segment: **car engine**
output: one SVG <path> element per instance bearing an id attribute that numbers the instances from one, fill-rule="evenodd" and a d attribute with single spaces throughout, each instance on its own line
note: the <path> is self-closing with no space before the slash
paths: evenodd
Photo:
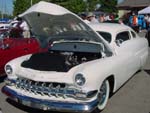
<path id="1" fill-rule="evenodd" d="M 34 54 L 26 61 L 22 62 L 21 66 L 27 68 L 29 68 L 42 71 L 51 71 L 66 72 L 73 67 L 82 63 L 99 58 L 101 58 L 101 54 L 100 53 L 96 53 L 80 52 L 70 52 L 54 51 L 49 51 L 51 52 L 47 52 Z"/>

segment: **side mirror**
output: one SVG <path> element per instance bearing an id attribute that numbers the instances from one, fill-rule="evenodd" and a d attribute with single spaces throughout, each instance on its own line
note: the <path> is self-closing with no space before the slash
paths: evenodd
<path id="1" fill-rule="evenodd" d="M 105 51 L 105 49 L 104 44 L 100 43 L 100 50 L 103 58 L 106 56 Z"/>
<path id="2" fill-rule="evenodd" d="M 123 40 L 121 39 L 119 39 L 115 41 L 117 46 L 119 46 L 120 48 L 120 46 L 123 42 Z"/>
<path id="3" fill-rule="evenodd" d="M 100 43 L 100 49 L 103 53 L 105 50 L 104 44 Z"/>

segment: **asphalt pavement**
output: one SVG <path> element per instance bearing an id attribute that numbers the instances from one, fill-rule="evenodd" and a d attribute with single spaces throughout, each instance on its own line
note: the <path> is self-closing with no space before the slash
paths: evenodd
<path id="1" fill-rule="evenodd" d="M 143 70 L 137 73 L 124 85 L 110 98 L 106 107 L 101 113 L 150 113 L 150 54 L 149 57 L 145 66 Z M 58 113 L 50 111 L 46 112 L 40 110 L 34 109 L 28 107 L 22 106 L 9 100 L 5 95 L 0 92 L 0 108 L 1 108 L 3 113 Z M 4 84 L 3 80 L 1 77 L 0 84 L 0 90 Z"/>

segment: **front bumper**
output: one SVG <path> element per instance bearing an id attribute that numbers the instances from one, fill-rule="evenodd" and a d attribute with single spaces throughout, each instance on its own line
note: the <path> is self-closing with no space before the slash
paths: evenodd
<path id="1" fill-rule="evenodd" d="M 30 97 L 20 94 L 6 86 L 5 85 L 2 89 L 2 92 L 5 94 L 11 99 L 26 106 L 28 106 L 34 108 L 45 110 L 59 111 L 63 112 L 61 111 L 74 112 L 89 112 L 93 111 L 96 107 L 98 103 L 98 100 L 97 99 L 93 101 L 89 102 L 81 103 L 65 102 L 53 101 L 41 99 L 37 99 L 32 97 Z"/>

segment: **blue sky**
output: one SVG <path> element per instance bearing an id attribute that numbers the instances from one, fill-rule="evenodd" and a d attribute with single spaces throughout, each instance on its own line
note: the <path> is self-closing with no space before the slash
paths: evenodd
<path id="1" fill-rule="evenodd" d="M 13 0 L 0 0 L 0 11 L 4 10 L 2 11 L 9 14 L 12 14 L 13 10 Z M 118 0 L 118 2 L 122 2 L 124 0 Z"/>
<path id="2" fill-rule="evenodd" d="M 0 11 L 2 11 L 9 14 L 12 14 L 13 8 L 13 0 L 0 0 Z"/>

